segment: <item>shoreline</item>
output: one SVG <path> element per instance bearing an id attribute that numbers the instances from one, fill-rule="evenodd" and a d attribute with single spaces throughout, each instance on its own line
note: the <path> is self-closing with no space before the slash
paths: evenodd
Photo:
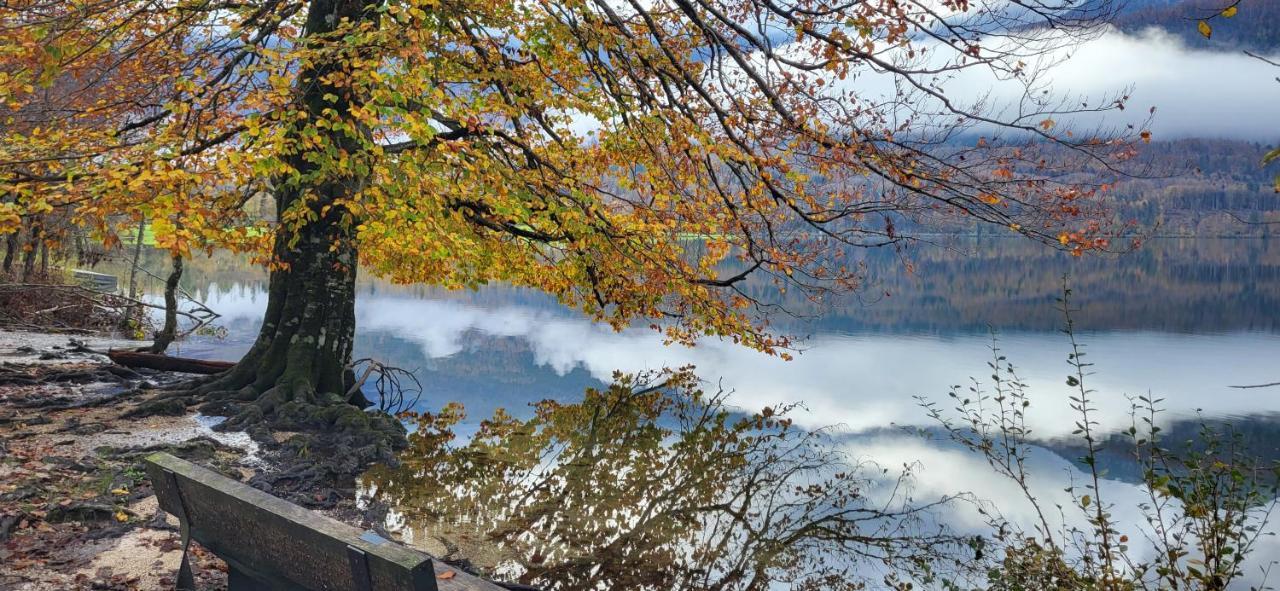
<path id="1" fill-rule="evenodd" d="M 119 368 L 104 356 L 86 351 L 140 345 L 137 341 L 53 333 L 15 331 L 0 329 L 0 565 L 0 588 L 17 591 L 92 589 L 148 591 L 173 588 L 181 551 L 176 520 L 160 512 L 140 462 L 154 451 L 167 451 L 243 482 L 282 470 L 288 463 L 281 446 L 261 445 L 244 432 L 218 432 L 213 427 L 225 419 L 186 409 L 180 414 L 127 418 L 123 414 L 190 376 L 184 374 Z M 354 494 L 304 485 L 289 496 L 313 495 L 323 514 L 367 528 L 372 520 L 356 507 Z M 192 562 L 200 589 L 225 588 L 225 563 L 193 545 Z M 271 433 L 277 443 L 284 443 L 293 433 Z"/>

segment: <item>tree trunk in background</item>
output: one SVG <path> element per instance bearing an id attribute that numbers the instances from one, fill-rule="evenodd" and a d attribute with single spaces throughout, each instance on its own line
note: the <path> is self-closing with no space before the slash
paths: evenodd
<path id="1" fill-rule="evenodd" d="M 183 271 L 183 257 L 175 252 L 171 257 L 171 271 L 166 280 L 164 296 L 165 304 L 165 318 L 163 327 L 155 334 L 152 345 L 145 350 L 152 353 L 163 353 L 171 343 L 175 340 L 177 331 L 177 291 Z"/>
<path id="2" fill-rule="evenodd" d="M 6 236 L 5 243 L 6 248 L 3 263 L 3 273 L 7 276 L 12 273 L 13 267 L 17 254 L 20 249 L 20 230 Z"/>
<path id="3" fill-rule="evenodd" d="M 139 268 L 145 230 L 147 224 L 145 218 L 139 224 L 135 239 L 129 278 L 128 297 L 134 301 L 137 297 L 137 277 Z M 121 329 L 130 330 L 135 311 L 133 306 L 127 306 L 120 322 Z"/>
<path id="4" fill-rule="evenodd" d="M 25 247 L 21 280 L 26 283 L 31 280 L 35 273 L 35 263 L 39 245 L 41 243 L 42 233 L 40 224 L 36 221 L 32 221 L 29 228 L 29 233 L 28 242 Z"/>

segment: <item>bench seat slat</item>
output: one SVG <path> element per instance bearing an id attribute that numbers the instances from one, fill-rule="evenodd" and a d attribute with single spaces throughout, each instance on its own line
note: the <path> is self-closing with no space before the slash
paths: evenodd
<path id="1" fill-rule="evenodd" d="M 454 569 L 430 560 L 430 556 L 303 508 L 189 462 L 162 452 L 147 457 L 146 464 L 161 510 L 186 519 L 192 538 L 226 561 L 238 573 L 265 583 L 271 588 L 322 591 L 503 591 L 497 585 L 458 571 L 441 579 L 437 577 Z M 363 565 L 354 560 L 363 552 Z"/>

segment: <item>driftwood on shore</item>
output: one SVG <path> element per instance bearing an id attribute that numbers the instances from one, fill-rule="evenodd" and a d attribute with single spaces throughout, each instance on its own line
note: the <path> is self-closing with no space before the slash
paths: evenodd
<path id="1" fill-rule="evenodd" d="M 234 366 L 234 362 L 195 359 L 169 356 L 168 355 L 126 350 L 110 350 L 106 354 L 114 363 L 131 368 L 145 368 L 158 370 L 200 374 L 216 374 L 227 370 Z"/>

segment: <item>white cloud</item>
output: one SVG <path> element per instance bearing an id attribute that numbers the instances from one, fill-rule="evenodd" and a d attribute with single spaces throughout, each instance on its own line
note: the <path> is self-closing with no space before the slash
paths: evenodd
<path id="1" fill-rule="evenodd" d="M 1180 40 L 1158 29 L 1150 29 L 1137 36 L 1113 32 L 1080 47 L 1070 59 L 1051 71 L 1050 76 L 1055 88 L 1078 94 L 1099 94 L 1133 84 L 1129 111 L 1137 110 L 1144 114 L 1149 107 L 1156 106 L 1157 111 L 1152 130 L 1158 137 L 1223 137 L 1273 142 L 1280 138 L 1280 86 L 1276 79 L 1280 70 L 1239 52 L 1210 52 L 1190 49 Z M 1124 122 L 1124 118 L 1111 117 L 1108 122 Z"/>
<path id="2" fill-rule="evenodd" d="M 1132 89 L 1124 111 L 1054 117 L 1061 124 L 1071 123 L 1078 128 L 1101 128 L 1123 129 L 1127 124 L 1140 125 L 1147 119 L 1151 106 L 1157 108 L 1151 130 L 1158 138 L 1215 137 L 1275 142 L 1280 136 L 1280 96 L 1279 69 L 1239 52 L 1212 52 L 1189 48 L 1179 39 L 1154 27 L 1134 36 L 1111 29 L 1095 39 L 1058 49 L 1037 58 L 1036 63 L 1042 64 L 1035 81 L 1033 97 L 1070 108 L 1099 106 L 1104 100 Z M 947 97 L 963 108 L 985 99 L 988 109 L 1006 121 L 1024 112 L 1029 106 L 1024 85 L 1016 80 L 998 79 L 991 70 L 972 66 L 939 83 Z M 898 77 L 888 74 L 865 73 L 838 86 L 863 99 L 891 97 Z M 911 107 L 932 111 L 940 109 L 937 103 L 921 96 Z M 955 55 L 945 50 L 926 52 L 935 55 L 931 65 L 938 66 Z M 1025 123 L 1038 124 L 1038 117 Z"/>

